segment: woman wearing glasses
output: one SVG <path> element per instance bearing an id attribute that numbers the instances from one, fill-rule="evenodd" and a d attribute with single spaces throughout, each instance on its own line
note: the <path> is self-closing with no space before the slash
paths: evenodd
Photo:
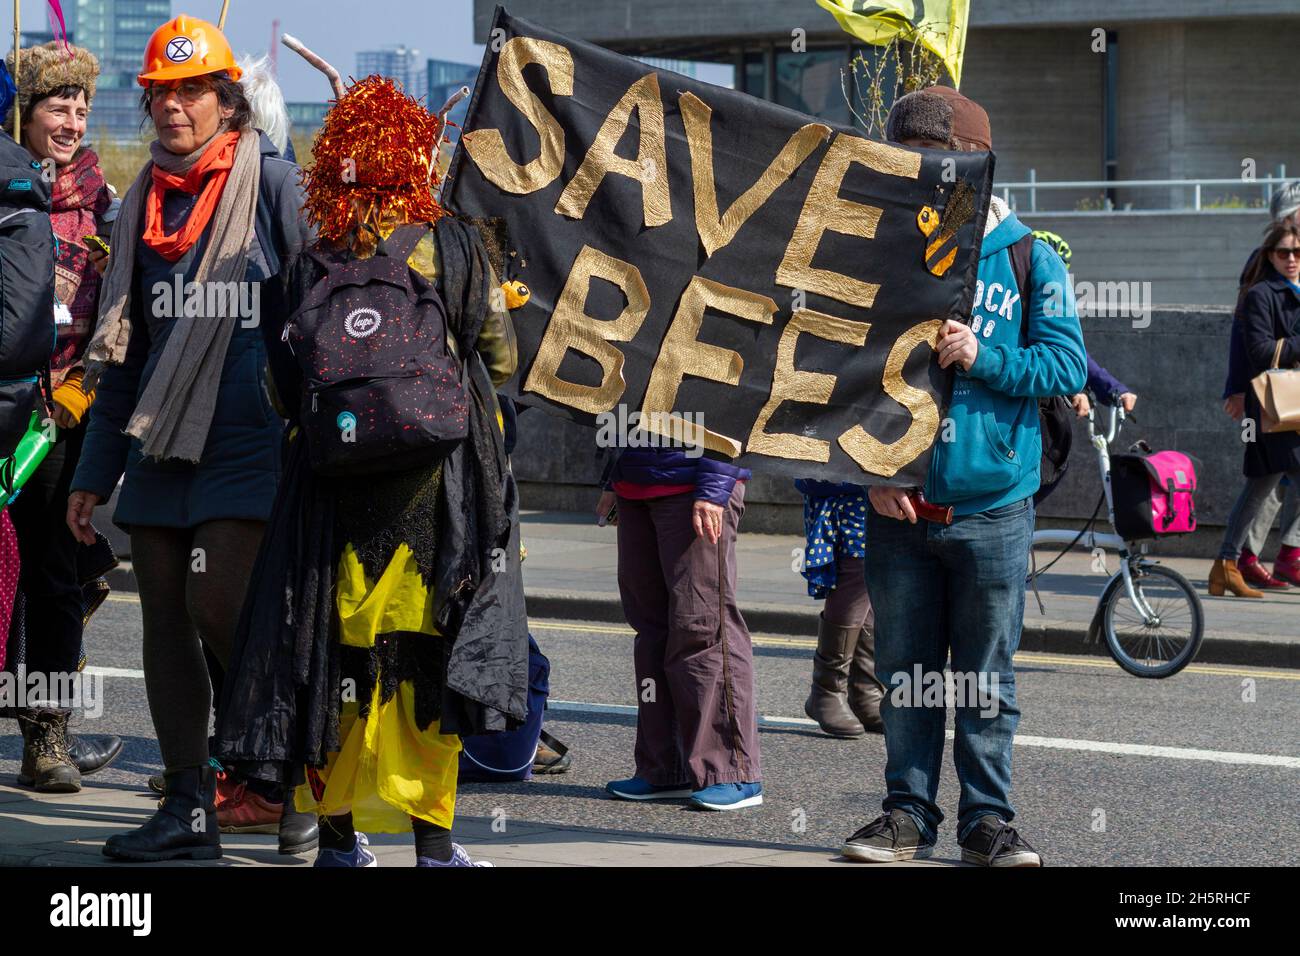
<path id="1" fill-rule="evenodd" d="M 181 15 L 154 32 L 137 81 L 146 89 L 140 103 L 157 131 L 149 160 L 126 195 L 115 224 L 95 334 L 88 353 L 88 379 L 102 375 L 68 505 L 67 522 L 80 541 L 92 539 L 91 515 L 124 476 L 114 521 L 129 532 L 143 620 L 143 667 L 150 708 L 164 764 L 165 796 L 158 812 L 139 829 L 110 837 L 103 852 L 124 861 L 220 857 L 215 772 L 209 765 L 208 741 L 211 689 L 203 646 L 224 666 L 279 476 L 282 426 L 266 395 L 261 315 L 277 312 L 283 297 L 283 268 L 309 240 L 295 165 L 280 158 L 268 138 L 255 130 L 230 46 L 214 25 Z"/>
<path id="2" fill-rule="evenodd" d="M 1241 289 L 1237 313 L 1250 378 L 1272 367 L 1291 368 L 1300 363 L 1300 227 L 1288 219 L 1273 225 Z M 1220 552 L 1209 576 L 1209 593 L 1219 596 L 1227 590 L 1239 596 L 1260 597 L 1262 593 L 1247 587 L 1237 566 L 1251 518 L 1274 492 L 1284 475 L 1294 485 L 1300 485 L 1300 432 L 1258 432 L 1261 410 L 1252 388 L 1245 389 L 1245 416 L 1256 423 L 1256 439 L 1245 444 L 1243 470 L 1249 484 L 1231 515 Z M 1300 517 L 1284 528 L 1277 564 L 1300 566 Z"/>

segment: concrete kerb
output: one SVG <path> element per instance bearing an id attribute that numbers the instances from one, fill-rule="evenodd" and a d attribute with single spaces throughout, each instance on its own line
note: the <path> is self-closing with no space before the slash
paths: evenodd
<path id="1" fill-rule="evenodd" d="M 1300 669 L 1300 643 L 1239 637 L 1224 637 L 1208 634 L 1196 658 L 1196 663 Z M 612 595 L 577 594 L 551 591 L 529 591 L 526 596 L 529 616 L 539 619 L 582 621 L 622 625 L 626 623 L 619 598 Z M 1109 657 L 1102 640 L 1087 642 L 1087 626 L 1072 622 L 1036 621 L 1031 618 L 1025 623 L 1020 646 L 1021 651 L 1067 655 Z M 741 608 L 751 632 L 815 638 L 819 608 L 811 606 L 805 609 Z M 138 592 L 136 581 L 131 565 L 125 562 L 107 576 L 114 591 Z"/>

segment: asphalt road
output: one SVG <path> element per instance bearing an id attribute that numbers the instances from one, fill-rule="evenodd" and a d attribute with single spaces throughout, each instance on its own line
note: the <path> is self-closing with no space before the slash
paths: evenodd
<path id="1" fill-rule="evenodd" d="M 1017 657 L 1017 687 L 1022 715 L 1015 752 L 1013 797 L 1019 829 L 1051 865 L 1298 865 L 1300 856 L 1300 672 L 1200 664 L 1166 681 L 1140 681 L 1102 660 L 1027 654 Z M 806 637 L 755 636 L 759 711 L 768 718 L 761 732 L 766 796 L 762 808 L 726 814 L 693 811 L 683 803 L 631 804 L 606 798 L 604 782 L 631 775 L 634 717 L 622 711 L 634 703 L 629 630 L 611 625 L 535 620 L 533 632 L 552 663 L 552 703 L 546 727 L 573 748 L 573 771 L 516 785 L 464 785 L 458 812 L 483 818 L 504 812 L 508 819 L 783 846 L 832 848 L 879 812 L 885 746 L 879 736 L 844 742 L 824 737 L 802 718 L 812 644 Z M 113 595 L 92 621 L 87 636 L 90 664 L 125 672 L 104 677 L 104 716 L 78 720 L 77 729 L 117 733 L 127 739 L 126 751 L 115 765 L 87 782 L 144 785 L 145 776 L 161 769 L 140 671 L 139 606 L 133 595 Z M 950 757 L 945 759 L 939 802 L 949 816 L 941 828 L 939 858 L 958 858 L 954 832 L 957 789 Z M 0 724 L 0 776 L 15 775 L 21 744 L 13 723 Z"/>

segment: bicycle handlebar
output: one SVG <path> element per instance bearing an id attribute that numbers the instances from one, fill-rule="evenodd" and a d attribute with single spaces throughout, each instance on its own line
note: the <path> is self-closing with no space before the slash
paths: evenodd
<path id="1" fill-rule="evenodd" d="M 1104 437 L 1108 446 L 1114 441 L 1126 419 L 1126 413 L 1121 405 L 1106 406 L 1107 420 Z M 1097 438 L 1097 433 L 1095 429 L 1095 421 L 1096 405 L 1090 405 L 1088 416 L 1089 439 Z"/>

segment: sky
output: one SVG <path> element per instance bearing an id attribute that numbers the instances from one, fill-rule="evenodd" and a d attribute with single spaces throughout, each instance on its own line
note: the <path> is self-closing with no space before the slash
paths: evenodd
<path id="1" fill-rule="evenodd" d="M 271 42 L 272 21 L 278 17 L 280 31 L 290 33 L 337 68 L 345 80 L 356 70 L 356 53 L 401 43 L 417 51 L 422 59 L 438 59 L 478 66 L 485 47 L 473 42 L 473 0 L 231 0 L 224 32 L 237 55 L 266 53 Z M 282 43 L 279 48 L 279 81 L 287 101 L 324 101 L 331 96 L 327 79 Z M 171 0 L 172 16 L 185 13 L 216 23 L 220 14 L 222 0 Z M 21 0 L 21 25 L 28 31 L 48 30 L 47 0 Z M 731 84 L 731 68 L 702 64 L 697 75 L 702 80 Z M 8 34 L 0 39 L 0 48 L 6 51 L 12 47 L 12 23 L 9 16 L 2 17 L 0 27 Z M 599 3 L 605 0 L 551 0 L 555 3 Z M 60 0 L 66 10 L 75 6 L 76 0 Z"/>
<path id="2" fill-rule="evenodd" d="M 472 43 L 472 0 L 230 0 L 225 32 L 237 56 L 247 53 L 265 53 L 270 45 L 272 20 L 278 17 L 281 31 L 292 34 L 331 63 L 346 77 L 356 69 L 356 52 L 401 43 L 418 50 L 421 58 L 441 59 L 477 65 L 482 60 L 483 46 Z M 279 53 L 279 78 L 286 100 L 324 100 L 331 94 L 325 77 L 282 44 Z M 221 0 L 172 0 L 172 15 L 186 13 L 215 23 L 220 15 Z M 22 27 L 33 30 L 47 29 L 46 0 L 22 0 Z M 7 35 L 0 43 L 5 51 L 12 46 L 11 14 L 0 20 Z M 62 0 L 65 7 L 72 7 L 76 0 Z"/>

